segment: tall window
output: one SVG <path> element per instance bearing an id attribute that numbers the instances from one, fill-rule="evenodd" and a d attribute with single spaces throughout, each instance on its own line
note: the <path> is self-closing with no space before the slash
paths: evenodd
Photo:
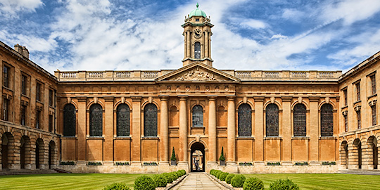
<path id="1" fill-rule="evenodd" d="M 103 112 L 102 107 L 98 104 L 93 104 L 90 108 L 90 136 L 102 136 L 103 122 Z"/>
<path id="2" fill-rule="evenodd" d="M 356 89 L 357 101 L 360 101 L 360 82 L 356 83 Z"/>
<path id="3" fill-rule="evenodd" d="M 357 125 L 358 129 L 361 129 L 361 111 L 359 110 L 355 112 L 357 113 Z"/>
<path id="4" fill-rule="evenodd" d="M 200 42 L 195 42 L 194 49 L 194 58 L 196 59 L 200 59 L 201 57 L 201 46 Z"/>
<path id="5" fill-rule="evenodd" d="M 4 66 L 3 69 L 3 86 L 4 86 L 8 88 L 10 87 L 9 83 L 10 75 L 10 68 L 6 66 Z"/>
<path id="6" fill-rule="evenodd" d="M 266 136 L 278 136 L 279 134 L 279 109 L 277 105 L 272 103 L 273 104 L 269 104 L 266 108 Z"/>
<path id="7" fill-rule="evenodd" d="M 333 108 L 331 104 L 324 104 L 321 108 L 321 136 L 333 136 Z"/>
<path id="8" fill-rule="evenodd" d="M 40 121 L 41 117 L 40 119 L 41 115 L 41 111 L 39 110 L 37 110 L 36 113 L 36 128 L 39 129 L 41 128 L 40 123 L 41 125 Z"/>
<path id="9" fill-rule="evenodd" d="M 372 114 L 372 126 L 375 126 L 377 124 L 376 113 L 376 105 L 372 105 L 374 106 L 371 106 Z"/>
<path id="10" fill-rule="evenodd" d="M 49 89 L 49 106 L 53 106 L 54 104 L 54 94 L 52 89 Z"/>
<path id="11" fill-rule="evenodd" d="M 344 105 L 347 106 L 348 105 L 347 96 L 347 89 L 344 89 L 343 91 L 344 101 Z"/>
<path id="12" fill-rule="evenodd" d="M 9 100 L 5 98 L 3 98 L 3 119 L 4 121 L 8 121 L 9 119 Z"/>
<path id="13" fill-rule="evenodd" d="M 151 103 L 149 104 L 147 104 L 144 109 L 144 136 L 149 137 L 156 137 L 157 135 L 157 108 L 155 104 Z"/>
<path id="14" fill-rule="evenodd" d="M 252 132 L 252 110 L 250 106 L 251 105 L 245 104 L 240 105 L 238 109 L 238 135 L 241 136 L 251 136 Z"/>
<path id="15" fill-rule="evenodd" d="M 25 124 L 26 126 L 26 106 L 22 105 L 21 107 L 20 114 L 21 115 L 20 120 L 20 124 L 24 126 Z"/>
<path id="16" fill-rule="evenodd" d="M 348 132 L 348 119 L 347 115 L 344 115 L 345 127 L 345 132 Z"/>
<path id="17" fill-rule="evenodd" d="M 54 128 L 53 123 L 53 115 L 49 115 L 49 132 L 53 132 L 53 126 Z"/>
<path id="18" fill-rule="evenodd" d="M 76 132 L 76 110 L 74 105 L 72 104 L 67 104 L 64 106 L 63 115 L 63 119 L 64 123 L 63 134 L 65 136 L 75 136 Z"/>
<path id="19" fill-rule="evenodd" d="M 370 76 L 371 85 L 371 89 L 372 95 L 376 94 L 376 75 L 374 74 Z"/>
<path id="20" fill-rule="evenodd" d="M 21 92 L 23 95 L 27 95 L 27 76 L 23 75 L 22 74 L 21 81 Z"/>
<path id="21" fill-rule="evenodd" d="M 36 99 L 37 101 L 41 101 L 41 84 L 37 82 L 36 85 Z"/>
<path id="22" fill-rule="evenodd" d="M 193 107 L 192 114 L 192 119 L 193 127 L 203 127 L 203 110 L 202 106 L 198 105 L 197 105 Z"/>
<path id="23" fill-rule="evenodd" d="M 300 103 L 295 105 L 293 113 L 293 132 L 294 136 L 306 136 L 306 107 L 302 104 Z"/>
<path id="24" fill-rule="evenodd" d="M 124 104 L 120 104 L 117 108 L 117 136 L 129 136 L 130 134 L 130 110 L 128 105 Z"/>

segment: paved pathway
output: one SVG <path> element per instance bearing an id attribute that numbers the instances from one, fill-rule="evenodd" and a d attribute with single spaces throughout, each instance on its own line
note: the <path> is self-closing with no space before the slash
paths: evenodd
<path id="1" fill-rule="evenodd" d="M 222 190 L 226 189 L 219 184 L 215 182 L 214 182 L 204 173 L 190 173 L 188 177 L 174 188 L 176 190 Z"/>

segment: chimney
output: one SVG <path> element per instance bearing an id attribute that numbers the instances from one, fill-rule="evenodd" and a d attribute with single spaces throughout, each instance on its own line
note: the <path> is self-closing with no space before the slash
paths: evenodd
<path id="1" fill-rule="evenodd" d="M 18 44 L 17 43 L 14 47 L 15 51 L 16 51 L 24 57 L 28 59 L 29 59 L 29 53 L 28 49 L 24 46 L 22 46 Z"/>

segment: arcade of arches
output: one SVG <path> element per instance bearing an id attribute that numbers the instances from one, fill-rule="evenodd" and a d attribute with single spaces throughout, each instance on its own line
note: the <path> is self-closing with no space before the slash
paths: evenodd
<path id="1" fill-rule="evenodd" d="M 214 61 L 211 56 L 212 21 L 198 6 L 183 22 L 184 52 L 181 68 L 170 70 L 94 71 L 55 71 L 54 76 L 30 60 L 27 48 L 16 44 L 13 49 L 0 41 L 0 67 L 2 90 L 0 94 L 0 119 L 1 169 L 43 169 L 57 167 L 74 172 L 107 172 L 126 173 L 159 172 L 183 169 L 190 171 L 208 171 L 213 168 L 230 172 L 255 173 L 261 172 L 324 173 L 336 172 L 340 169 L 359 169 L 378 170 L 378 150 L 380 139 L 379 108 L 377 104 L 380 82 L 377 72 L 380 68 L 380 51 L 345 73 L 338 71 L 302 71 L 220 70 L 213 67 Z M 226 166 L 218 164 L 222 148 L 226 159 Z M 170 156 L 174 147 L 176 164 L 170 164 Z M 88 162 L 100 162 L 101 166 L 89 166 Z M 308 166 L 294 166 L 299 162 L 308 162 Z M 252 163 L 252 166 L 239 166 L 244 162 Z M 280 162 L 280 166 L 267 166 L 274 162 Z M 69 161 L 75 165 L 59 164 Z M 128 167 L 117 164 L 129 162 Z M 158 166 L 149 166 L 154 161 Z"/>

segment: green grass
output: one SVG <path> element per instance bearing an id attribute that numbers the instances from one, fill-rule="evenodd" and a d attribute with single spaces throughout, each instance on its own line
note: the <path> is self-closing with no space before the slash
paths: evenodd
<path id="1" fill-rule="evenodd" d="M 301 190 L 339 190 L 337 189 L 348 190 L 354 189 L 379 190 L 380 188 L 380 175 L 366 175 L 344 174 L 250 174 L 244 176 L 249 177 L 256 177 L 260 179 L 264 182 L 264 187 L 269 188 L 270 183 L 276 180 L 281 179 L 290 179 L 299 186 Z"/>
<path id="2" fill-rule="evenodd" d="M 103 189 L 107 185 L 118 182 L 122 182 L 127 184 L 128 186 L 132 188 L 136 178 L 143 174 L 96 174 L 92 173 L 90 174 L 51 174 L 29 175 L 22 175 L 0 176 L 0 190 L 14 190 L 12 189 L 19 190 L 43 190 L 48 190 L 79 189 L 83 190 L 87 189 L 90 190 Z"/>

